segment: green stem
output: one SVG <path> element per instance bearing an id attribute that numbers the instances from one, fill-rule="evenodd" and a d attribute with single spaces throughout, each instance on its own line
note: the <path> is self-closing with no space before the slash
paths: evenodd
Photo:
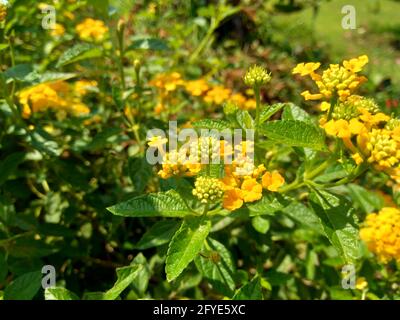
<path id="1" fill-rule="evenodd" d="M 119 48 L 119 56 L 118 63 L 121 81 L 121 86 L 123 93 L 126 89 L 126 84 L 124 67 L 123 63 L 125 54 L 124 39 L 124 35 L 123 31 L 117 31 L 118 44 Z"/>
<path id="2" fill-rule="evenodd" d="M 330 121 L 332 117 L 335 106 L 336 106 L 337 100 L 336 96 L 332 96 L 330 103 L 330 107 L 328 112 L 327 121 Z"/>
<path id="3" fill-rule="evenodd" d="M 189 63 L 191 63 L 195 62 L 204 49 L 209 43 L 213 35 L 213 34 L 219 23 L 219 22 L 214 19 L 212 19 L 211 25 L 207 33 L 201 42 L 192 54 L 189 59 Z"/>

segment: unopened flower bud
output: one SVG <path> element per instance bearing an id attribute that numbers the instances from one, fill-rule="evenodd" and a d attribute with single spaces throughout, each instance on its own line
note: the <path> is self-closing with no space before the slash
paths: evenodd
<path id="1" fill-rule="evenodd" d="M 271 81 L 271 74 L 263 67 L 257 65 L 251 66 L 244 77 L 244 83 L 250 87 L 259 86 L 266 84 Z"/>

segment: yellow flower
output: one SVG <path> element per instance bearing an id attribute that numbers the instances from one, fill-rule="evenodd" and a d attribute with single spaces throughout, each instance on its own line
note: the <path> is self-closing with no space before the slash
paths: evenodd
<path id="1" fill-rule="evenodd" d="M 357 165 L 359 165 L 364 162 L 364 160 L 359 153 L 356 153 L 351 156 L 353 160 L 354 160 Z"/>
<path id="2" fill-rule="evenodd" d="M 356 289 L 361 291 L 365 290 L 368 286 L 368 283 L 364 277 L 361 277 L 357 279 L 356 284 Z"/>
<path id="3" fill-rule="evenodd" d="M 238 93 L 234 94 L 230 97 L 230 102 L 234 104 L 240 108 L 241 109 L 245 109 L 246 99 L 242 94 Z"/>
<path id="4" fill-rule="evenodd" d="M 247 110 L 252 110 L 256 109 L 256 100 L 254 99 L 247 99 L 244 105 L 244 109 Z"/>
<path id="5" fill-rule="evenodd" d="M 323 98 L 323 95 L 321 93 L 313 94 L 311 94 L 308 90 L 301 93 L 301 94 L 304 98 L 306 100 L 319 100 Z"/>
<path id="6" fill-rule="evenodd" d="M 246 202 L 253 202 L 261 199 L 262 195 L 262 185 L 257 182 L 256 179 L 250 178 L 251 179 L 246 179 L 242 184 L 241 188 L 243 195 L 243 200 Z"/>
<path id="7" fill-rule="evenodd" d="M 231 90 L 222 86 L 218 85 L 219 86 L 215 86 L 210 90 L 209 90 L 204 98 L 204 101 L 208 103 L 215 103 L 216 105 L 220 105 L 226 101 L 228 101 L 230 96 L 231 96 Z"/>
<path id="8" fill-rule="evenodd" d="M 88 106 L 84 104 L 76 94 L 71 85 L 63 81 L 56 81 L 58 82 L 40 84 L 23 90 L 18 95 L 19 101 L 22 106 L 22 114 L 24 118 L 29 118 L 32 113 L 41 112 L 51 109 L 57 112 L 59 118 L 63 118 L 68 113 L 76 116 L 80 116 L 89 114 L 90 110 Z"/>
<path id="9" fill-rule="evenodd" d="M 343 66 L 348 70 L 354 73 L 356 73 L 362 71 L 363 67 L 369 62 L 368 56 L 364 55 L 362 55 L 362 56 L 348 60 L 343 61 Z"/>
<path id="10" fill-rule="evenodd" d="M 328 135 L 335 136 L 336 136 L 343 139 L 349 138 L 353 135 L 357 135 L 365 131 L 366 129 L 363 123 L 362 123 L 356 119 L 352 119 L 349 121 L 342 119 L 338 119 L 340 120 L 331 120 L 324 124 L 323 127 Z"/>
<path id="11" fill-rule="evenodd" d="M 205 92 L 209 90 L 209 86 L 206 80 L 204 79 L 199 79 L 197 80 L 187 81 L 185 84 L 185 89 L 193 96 L 202 96 Z"/>
<path id="12" fill-rule="evenodd" d="M 325 101 L 323 101 L 320 106 L 320 110 L 323 111 L 328 111 L 330 109 L 331 105 L 331 104 Z"/>
<path id="13" fill-rule="evenodd" d="M 77 96 L 82 96 L 86 95 L 89 91 L 90 89 L 97 88 L 98 83 L 96 82 L 98 81 L 81 80 L 74 82 L 74 90 Z"/>
<path id="14" fill-rule="evenodd" d="M 184 82 L 180 73 L 176 72 L 171 72 L 173 73 L 161 74 L 157 75 L 151 82 L 150 80 L 150 85 L 151 85 L 160 89 L 164 91 L 168 94 L 170 92 L 177 90 L 177 88 L 184 85 Z"/>
<path id="15" fill-rule="evenodd" d="M 228 210 L 231 211 L 237 210 L 243 206 L 243 198 L 242 191 L 239 189 L 235 188 L 225 191 L 225 192 L 223 200 L 223 207 Z"/>
<path id="16" fill-rule="evenodd" d="M 306 100 L 319 100 L 323 99 L 328 100 L 332 98 L 330 97 L 337 96 L 342 103 L 347 100 L 360 85 L 366 81 L 366 77 L 358 76 L 357 74 L 368 61 L 367 56 L 363 56 L 349 61 L 344 61 L 342 67 L 338 64 L 332 64 L 320 75 L 314 72 L 320 67 L 320 63 L 299 63 L 293 71 L 294 74 L 299 74 L 302 76 L 310 75 L 319 89 L 319 93 L 311 93 L 308 91 L 303 92 L 302 94 Z"/>
<path id="17" fill-rule="evenodd" d="M 378 259 L 383 263 L 387 263 L 394 259 L 400 262 L 400 213 L 399 209 L 391 207 L 385 207 L 378 214 L 374 213 L 368 215 L 364 223 L 364 227 L 360 231 L 360 236 L 362 240 L 366 242 L 369 250 L 377 255 Z"/>
<path id="18" fill-rule="evenodd" d="M 156 149 L 162 150 L 164 146 L 168 141 L 168 139 L 167 138 L 163 138 L 160 136 L 154 136 L 150 138 L 147 144 L 148 144 L 149 147 L 158 148 Z"/>
<path id="19" fill-rule="evenodd" d="M 104 22 L 100 20 L 96 20 L 91 18 L 87 18 L 81 23 L 76 26 L 76 31 L 78 34 L 81 40 L 88 41 L 92 41 L 99 42 L 103 41 L 106 37 L 108 32 L 108 28 L 104 23 Z"/>
<path id="20" fill-rule="evenodd" d="M 271 172 L 273 173 L 267 172 L 265 173 L 262 178 L 262 187 L 272 192 L 277 192 L 278 190 L 285 182 L 284 178 L 277 171 Z"/>
<path id="21" fill-rule="evenodd" d="M 302 76 L 310 75 L 311 74 L 320 67 L 321 64 L 319 62 L 317 63 L 309 62 L 311 63 L 300 63 L 294 68 L 292 73 L 295 74 L 299 74 Z"/>
<path id="22" fill-rule="evenodd" d="M 65 30 L 64 26 L 58 23 L 56 23 L 54 29 L 50 30 L 52 31 L 50 32 L 51 36 L 56 37 L 60 37 L 64 35 L 65 34 Z"/>

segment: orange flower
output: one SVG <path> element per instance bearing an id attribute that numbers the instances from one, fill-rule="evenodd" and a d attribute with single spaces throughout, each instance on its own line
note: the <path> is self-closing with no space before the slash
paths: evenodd
<path id="1" fill-rule="evenodd" d="M 277 192 L 278 190 L 285 182 L 284 178 L 277 171 L 271 172 L 273 173 L 267 172 L 265 173 L 262 178 L 262 186 L 266 189 L 272 192 Z"/>
<path id="2" fill-rule="evenodd" d="M 246 202 L 253 202 L 261 199 L 262 195 L 262 186 L 255 180 L 257 179 L 249 178 L 251 179 L 246 179 L 242 184 L 241 191 L 242 189 L 243 195 L 243 200 Z"/>
<path id="3" fill-rule="evenodd" d="M 229 211 L 233 211 L 242 207 L 243 203 L 242 192 L 240 189 L 234 188 L 236 189 L 232 189 L 225 191 L 225 192 L 223 200 L 223 207 Z"/>

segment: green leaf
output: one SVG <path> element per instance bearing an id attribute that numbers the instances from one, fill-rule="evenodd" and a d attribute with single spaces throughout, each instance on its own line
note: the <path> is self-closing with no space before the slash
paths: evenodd
<path id="1" fill-rule="evenodd" d="M 167 280 L 171 281 L 177 278 L 189 264 L 194 259 L 201 249 L 211 229 L 211 224 L 210 220 L 206 220 L 202 217 L 201 217 L 184 220 L 179 230 L 176 232 L 171 241 L 168 249 L 166 261 L 166 268 Z"/>
<path id="2" fill-rule="evenodd" d="M 153 216 L 174 217 L 184 217 L 189 214 L 189 210 L 181 196 L 175 190 L 170 190 L 170 191 L 144 195 L 131 199 L 108 208 L 106 209 L 115 215 L 129 217 L 149 217 Z"/>
<path id="3" fill-rule="evenodd" d="M 303 204 L 294 200 L 286 207 L 281 211 L 297 222 L 301 225 L 311 229 L 317 233 L 324 234 L 324 229 L 320 219 L 311 209 L 307 207 Z"/>
<path id="4" fill-rule="evenodd" d="M 113 300 L 117 299 L 122 292 L 131 284 L 138 274 L 142 267 L 141 265 L 135 264 L 135 265 L 119 268 L 116 269 L 117 276 L 117 280 L 113 287 L 106 292 L 104 293 L 103 300 Z"/>
<path id="5" fill-rule="evenodd" d="M 268 122 L 260 126 L 260 131 L 272 140 L 291 146 L 296 147 L 308 147 L 317 150 L 326 150 L 325 141 L 325 137 L 319 129 L 312 125 L 301 121 L 295 120 L 281 120 L 279 121 L 274 121 Z"/>
<path id="6" fill-rule="evenodd" d="M 263 123 L 268 120 L 274 115 L 287 105 L 286 103 L 278 103 L 268 106 L 270 105 L 265 106 L 261 111 L 260 118 L 260 123 Z"/>
<path id="7" fill-rule="evenodd" d="M 112 128 L 107 128 L 97 134 L 93 139 L 86 147 L 86 149 L 92 151 L 96 151 L 102 149 L 104 149 L 110 142 L 111 138 L 113 138 L 116 136 L 120 135 L 122 131 L 121 128 L 115 127 L 110 127 Z"/>
<path id="8" fill-rule="evenodd" d="M 142 266 L 132 283 L 132 287 L 141 297 L 145 294 L 151 277 L 151 273 L 149 265 L 148 265 L 146 257 L 141 253 L 139 253 L 133 260 L 131 264 L 132 265 L 138 265 Z"/>
<path id="9" fill-rule="evenodd" d="M 13 79 L 17 80 L 22 81 L 30 74 L 33 72 L 33 66 L 30 64 L 18 64 L 20 65 L 15 65 L 15 66 L 8 69 L 4 72 L 4 74 L 7 80 L 9 79 Z"/>
<path id="10" fill-rule="evenodd" d="M 34 297 L 41 287 L 42 274 L 39 270 L 34 272 L 27 273 L 17 278 L 8 286 L 6 288 L 4 292 L 4 300 L 30 300 L 34 298 Z"/>
<path id="11" fill-rule="evenodd" d="M 132 182 L 135 187 L 135 191 L 142 194 L 144 190 L 148 184 L 153 172 L 152 167 L 147 161 L 146 157 L 134 157 L 129 159 L 128 164 L 129 176 Z"/>
<path id="12" fill-rule="evenodd" d="M 152 38 L 142 38 L 144 39 L 140 39 L 134 40 L 130 46 L 128 46 L 127 50 L 139 50 L 137 49 L 144 50 L 150 50 L 161 51 L 168 50 L 169 48 L 168 44 L 163 40 L 162 39 Z"/>
<path id="13" fill-rule="evenodd" d="M 164 221 L 160 221 L 154 224 L 143 236 L 140 240 L 135 247 L 137 249 L 142 250 L 150 248 L 155 247 L 168 243 L 171 239 L 179 227 L 179 223 L 173 220 L 166 220 Z"/>
<path id="14" fill-rule="evenodd" d="M 286 103 L 282 115 L 282 120 L 297 120 L 305 122 L 307 122 L 314 125 L 314 123 L 312 117 L 305 111 L 301 108 L 291 103 Z"/>
<path id="15" fill-rule="evenodd" d="M 326 235 L 332 244 L 347 263 L 352 263 L 359 258 L 360 248 L 359 233 L 353 206 L 345 197 L 324 191 L 320 191 L 317 193 L 315 192 L 311 193 L 310 198 L 312 206 L 315 212 L 319 217 L 322 223 Z"/>
<path id="16" fill-rule="evenodd" d="M 0 44 L 0 51 L 2 51 L 8 48 L 9 46 L 9 45 L 5 43 L 1 43 L 3 44 Z"/>
<path id="17" fill-rule="evenodd" d="M 268 231 L 270 227 L 270 221 L 264 217 L 262 216 L 254 216 L 256 217 L 252 218 L 252 225 L 256 231 L 262 234 L 266 234 Z"/>
<path id="18" fill-rule="evenodd" d="M 236 293 L 233 298 L 233 300 L 262 300 L 263 298 L 262 293 L 262 289 L 260 281 L 260 277 L 256 276 L 249 282 L 239 289 Z"/>
<path id="19" fill-rule="evenodd" d="M 109 0 L 89 0 L 89 3 L 95 10 L 97 12 L 104 17 L 106 17 L 108 16 L 109 4 Z"/>
<path id="20" fill-rule="evenodd" d="M 87 59 L 97 58 L 102 56 L 102 51 L 100 47 L 90 44 L 84 43 L 86 44 L 78 44 L 64 52 L 60 57 L 57 63 L 56 68 L 62 67 L 72 63 Z"/>
<path id="21" fill-rule="evenodd" d="M 23 162 L 25 158 L 25 153 L 21 152 L 17 152 L 9 155 L 3 160 L 0 163 L 0 186 L 14 173 L 17 168 L 19 164 Z"/>
<path id="22" fill-rule="evenodd" d="M 193 127 L 198 128 L 204 129 L 208 129 L 213 130 L 211 129 L 221 130 L 230 129 L 230 123 L 226 121 L 218 119 L 205 119 L 197 121 L 196 120 L 193 124 Z"/>
<path id="23" fill-rule="evenodd" d="M 270 284 L 270 285 L 275 286 L 282 286 L 288 282 L 292 277 L 291 275 L 281 272 L 278 271 L 274 269 L 271 269 L 265 273 L 265 277 Z"/>
<path id="24" fill-rule="evenodd" d="M 244 110 L 238 110 L 236 113 L 236 119 L 238 123 L 242 129 L 254 129 L 254 120 L 248 111 Z"/>
<path id="25" fill-rule="evenodd" d="M 54 287 L 52 288 L 46 288 L 45 291 L 45 300 L 79 300 L 78 296 L 76 295 L 72 292 L 62 287 Z"/>
<path id="26" fill-rule="evenodd" d="M 376 210 L 381 210 L 384 205 L 384 200 L 381 196 L 362 187 L 358 185 L 354 184 L 349 184 L 347 188 L 352 199 L 354 203 L 358 205 L 362 209 L 364 213 L 368 214 Z"/>
<path id="27" fill-rule="evenodd" d="M 261 200 L 253 204 L 246 205 L 250 213 L 250 216 L 273 215 L 278 211 L 282 210 L 284 208 L 289 204 L 286 199 L 279 194 L 267 194 L 263 196 Z"/>
<path id="28" fill-rule="evenodd" d="M 213 239 L 209 238 L 207 241 L 209 247 L 205 246 L 203 248 L 203 255 L 195 257 L 195 262 L 196 266 L 199 271 L 207 280 L 212 286 L 216 290 L 227 296 L 232 296 L 235 288 L 235 282 L 233 276 L 235 269 L 231 255 L 228 249 L 221 243 Z"/>

